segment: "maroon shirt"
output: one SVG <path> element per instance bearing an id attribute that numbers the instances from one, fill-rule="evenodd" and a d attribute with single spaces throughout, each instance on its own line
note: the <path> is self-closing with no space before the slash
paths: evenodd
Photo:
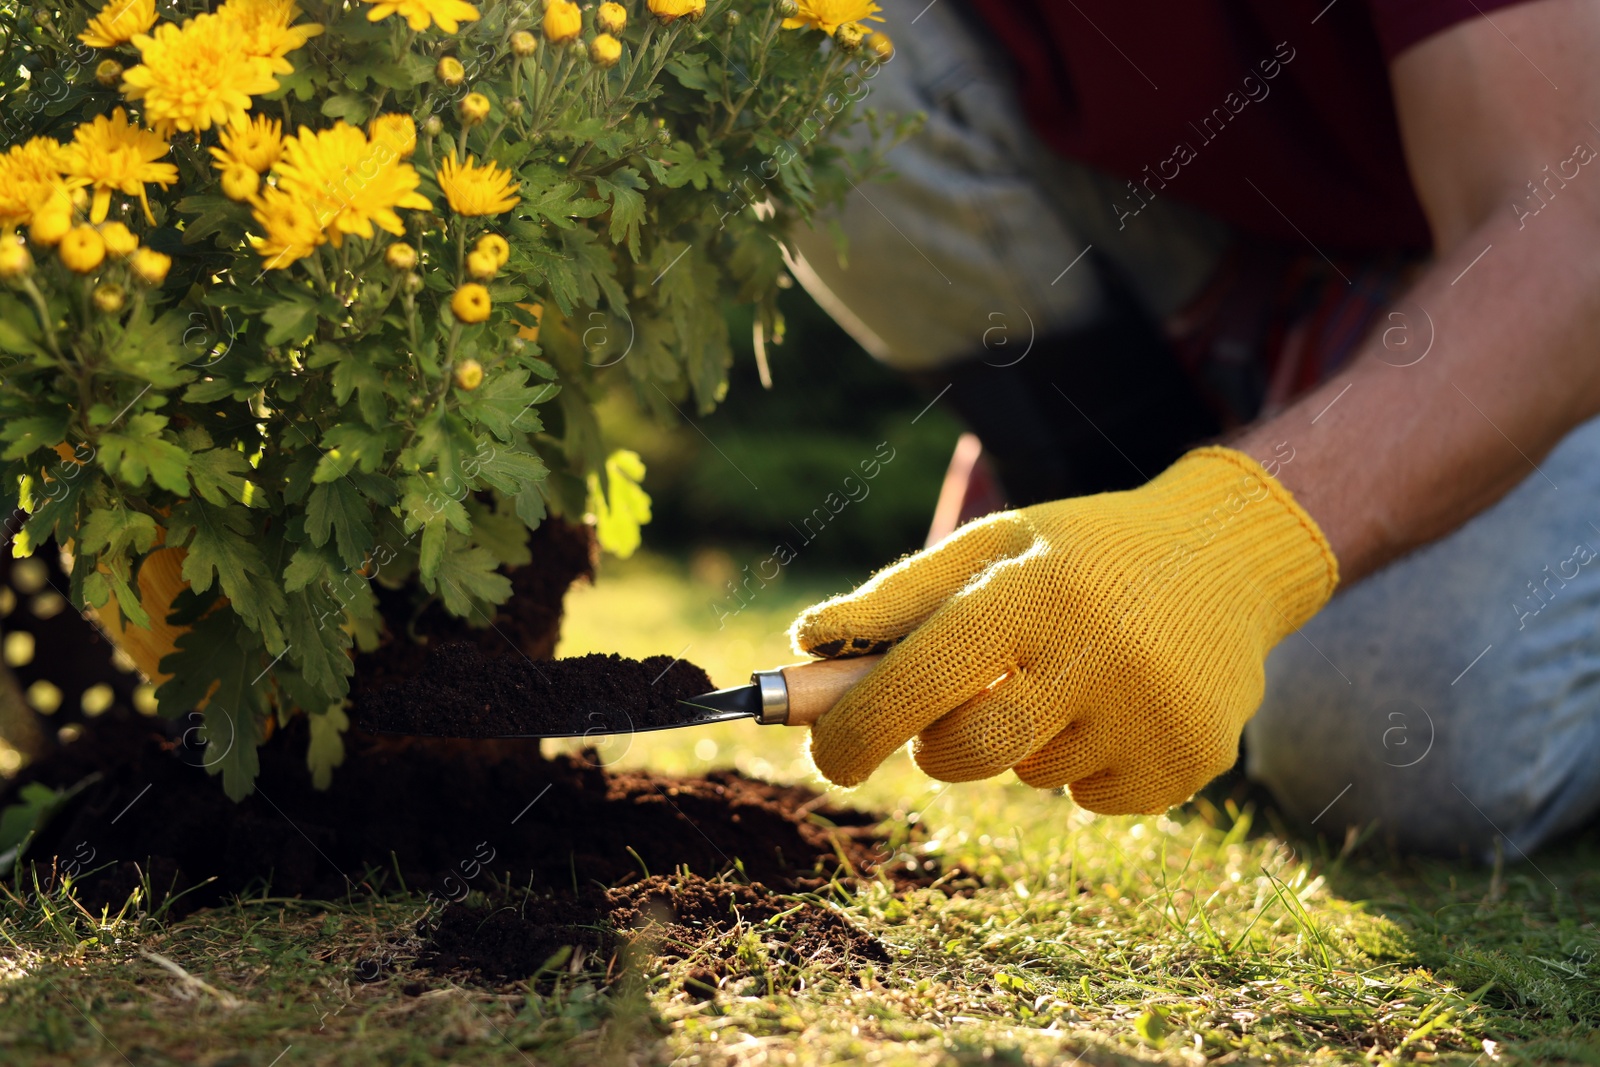
<path id="1" fill-rule="evenodd" d="M 1015 61 L 1023 104 L 1041 137 L 1061 153 L 1129 180 L 1123 196 L 1106 209 L 1125 226 L 1139 226 L 1138 209 L 1157 195 L 1182 200 L 1251 232 L 1288 240 L 1309 240 L 1328 253 L 1429 248 L 1430 232 L 1406 170 L 1387 72 L 1387 61 L 1430 35 L 1518 0 L 1016 0 L 969 0 Z"/>

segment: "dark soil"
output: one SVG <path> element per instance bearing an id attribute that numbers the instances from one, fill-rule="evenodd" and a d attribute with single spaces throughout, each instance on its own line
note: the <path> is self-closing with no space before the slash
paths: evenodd
<path id="1" fill-rule="evenodd" d="M 550 517 L 531 533 L 529 543 L 533 564 L 503 571 L 513 584 L 513 597 L 498 609 L 490 627 L 481 619 L 465 620 L 450 616 L 436 599 L 421 597 L 415 588 L 390 589 L 374 584 L 381 612 L 388 623 L 389 637 L 377 651 L 359 655 L 351 692 L 359 704 L 362 695 L 417 673 L 424 659 L 418 652 L 446 643 L 465 642 L 475 645 L 485 657 L 511 656 L 546 661 L 554 656 L 565 592 L 576 581 L 593 578 L 596 548 L 588 528 Z"/>
<path id="2" fill-rule="evenodd" d="M 355 961 L 354 978 L 382 978 L 394 960 L 419 957 L 437 970 L 458 970 L 484 977 L 533 975 L 553 954 L 572 947 L 566 967 L 613 966 L 624 943 L 671 953 L 693 943 L 721 946 L 742 921 L 779 914 L 796 903 L 775 894 L 818 890 L 837 875 L 867 874 L 891 864 L 892 851 L 875 832 L 878 815 L 833 807 L 811 789 L 764 784 L 728 771 L 680 780 L 639 772 L 606 773 L 593 755 L 544 759 L 536 741 L 462 741 L 348 732 L 348 757 L 325 793 L 311 788 L 304 720 L 295 720 L 262 747 L 257 791 L 233 804 L 206 771 L 207 752 L 185 745 L 187 723 L 141 718 L 127 707 L 134 677 L 107 667 L 108 646 L 72 609 L 32 620 L 18 597 L 5 626 L 36 631 L 41 654 L 22 678 L 53 681 L 69 698 L 55 717 L 38 717 L 43 754 L 0 790 L 0 807 L 28 781 L 64 788 L 99 774 L 33 841 L 18 876 L 18 888 L 71 875 L 85 907 L 118 909 L 142 883 L 177 916 L 258 892 L 322 899 L 407 889 L 431 894 L 424 943 L 411 937 L 381 958 Z M 587 532 L 550 522 L 534 534 L 535 565 L 510 572 L 516 592 L 488 630 L 472 630 L 403 590 L 380 593 L 391 633 L 380 650 L 357 657 L 356 703 L 424 669 L 430 672 L 411 692 L 434 686 L 442 703 L 455 696 L 448 671 L 471 665 L 474 690 L 486 677 L 506 678 L 554 650 L 564 589 L 592 568 Z M 598 674 L 582 682 L 586 715 L 598 700 L 640 700 L 633 714 L 648 716 L 711 687 L 701 671 L 663 660 L 609 667 L 613 689 Z M 807 905 L 764 934 L 778 958 L 787 947 L 816 958 L 871 958 L 871 941 L 825 908 Z M 76 695 L 95 680 L 114 685 L 113 710 L 93 719 L 76 709 Z M 508 900 L 509 886 L 540 905 L 473 910 L 461 901 Z M 694 993 L 705 996 L 728 967 L 718 963 Z M 441 657 L 440 645 L 462 641 L 472 649 Z M 660 679 L 642 698 L 637 675 Z M 50 584 L 67 589 L 51 557 Z"/>
<path id="3" fill-rule="evenodd" d="M 447 737 L 575 736 L 616 733 L 675 724 L 695 717 L 680 710 L 677 701 L 703 694 L 714 688 L 706 672 L 693 664 L 662 655 L 634 661 L 609 653 L 538 662 L 519 656 L 484 657 L 475 645 L 456 643 L 431 649 L 417 674 L 402 682 L 392 683 L 355 702 L 355 721 L 368 730 Z"/>
<path id="4" fill-rule="evenodd" d="M 549 978 L 562 971 L 616 973 L 619 953 L 633 947 L 666 959 L 696 959 L 683 987 L 697 1000 L 712 997 L 723 979 L 759 974 L 788 989 L 800 965 L 847 974 L 862 963 L 886 963 L 891 957 L 883 944 L 820 904 L 779 894 L 761 884 L 713 881 L 686 874 L 670 878 L 658 876 L 574 899 L 505 896 L 484 904 L 448 908 L 437 920 L 423 924 L 427 936 L 416 961 L 425 968 L 438 974 L 461 974 L 493 981 L 518 981 L 538 975 Z M 756 932 L 761 948 L 754 960 L 743 935 Z"/>

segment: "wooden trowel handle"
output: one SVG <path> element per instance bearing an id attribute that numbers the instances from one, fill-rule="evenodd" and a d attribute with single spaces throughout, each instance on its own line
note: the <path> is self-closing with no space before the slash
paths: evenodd
<path id="1" fill-rule="evenodd" d="M 787 717 L 782 721 L 789 726 L 809 726 L 843 697 L 845 693 L 866 676 L 884 658 L 881 654 L 844 659 L 818 660 L 787 666 L 774 673 L 780 674 L 787 690 Z"/>

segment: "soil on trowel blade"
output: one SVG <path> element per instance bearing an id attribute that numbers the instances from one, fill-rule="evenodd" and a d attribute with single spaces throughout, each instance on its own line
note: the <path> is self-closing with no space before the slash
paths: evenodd
<path id="1" fill-rule="evenodd" d="M 571 899 L 542 899 L 532 895 L 505 895 L 483 905 L 451 907 L 426 924 L 418 964 L 434 972 L 502 982 L 553 976 L 566 970 L 615 974 L 620 951 L 631 948 L 670 960 L 694 957 L 697 965 L 685 985 L 694 997 L 705 998 L 724 980 L 759 974 L 785 988 L 790 984 L 784 972 L 802 966 L 846 973 L 863 964 L 889 962 L 890 956 L 883 944 L 823 905 L 782 895 L 759 883 L 747 884 L 685 876 L 656 877 Z M 754 933 L 760 946 L 754 957 L 744 935 Z"/>
<path id="2" fill-rule="evenodd" d="M 357 699 L 354 710 L 355 721 L 365 729 L 393 733 L 466 738 L 608 734 L 673 725 L 695 717 L 680 710 L 678 701 L 708 692 L 714 687 L 703 669 L 665 655 L 636 660 L 600 653 L 538 663 L 518 655 L 486 659 L 474 645 L 455 643 L 430 650 L 418 674 Z"/>

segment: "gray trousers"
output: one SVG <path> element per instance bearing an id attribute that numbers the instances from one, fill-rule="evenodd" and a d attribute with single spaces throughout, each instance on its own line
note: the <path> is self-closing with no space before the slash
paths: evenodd
<path id="1" fill-rule="evenodd" d="M 1600 566 L 1600 421 L 1578 428 L 1514 493 L 1451 535 L 1340 594 L 1323 612 L 1271 654 L 1265 703 L 1245 731 L 1249 771 L 1300 822 L 1340 838 L 1350 826 L 1372 826 L 1404 848 L 1518 858 L 1600 810 Z M 1115 266 L 1157 316 L 1171 315 L 1199 291 L 1229 245 L 1229 227 L 1169 200 L 1156 199 L 1134 217 L 1119 219 L 1111 204 L 1129 201 L 1123 182 L 1054 156 L 1038 145 L 1026 127 L 1003 66 L 955 5 L 887 2 L 898 52 L 869 83 L 865 105 L 889 112 L 926 111 L 926 129 L 892 154 L 893 179 L 860 187 L 834 218 L 850 241 L 846 268 L 822 226 L 800 238 L 799 279 L 874 356 L 898 368 L 923 371 L 1006 344 L 1009 361 L 1029 337 L 1091 323 L 1104 298 L 1089 246 Z"/>

